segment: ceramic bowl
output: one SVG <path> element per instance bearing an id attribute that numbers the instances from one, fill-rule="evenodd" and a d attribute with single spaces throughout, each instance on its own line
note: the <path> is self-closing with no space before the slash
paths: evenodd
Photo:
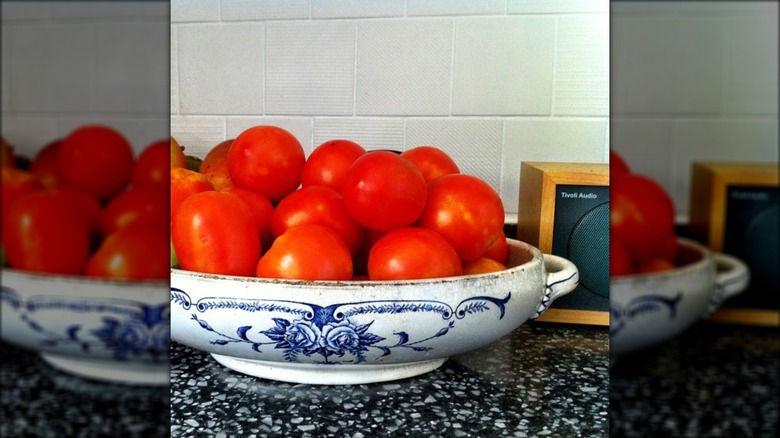
<path id="1" fill-rule="evenodd" d="M 610 279 L 610 354 L 615 357 L 659 344 L 682 332 L 699 320 L 710 316 L 724 300 L 745 290 L 749 281 L 749 270 L 745 263 L 734 257 L 720 253 L 714 253 L 704 246 L 692 240 L 678 238 L 678 268 L 671 271 L 615 277 Z"/>
<path id="2" fill-rule="evenodd" d="M 540 316 L 555 299 L 570 292 L 577 286 L 579 277 L 576 266 L 566 259 L 541 253 L 536 247 L 508 238 L 508 270 L 493 273 L 436 279 L 374 282 L 364 281 L 344 282 L 281 280 L 213 275 L 173 269 L 171 275 L 171 339 L 209 353 L 220 363 L 230 369 L 266 379 L 308 384 L 358 384 L 393 380 L 418 375 L 439 368 L 448 357 L 481 347 L 509 333 L 529 319 Z"/>
<path id="3" fill-rule="evenodd" d="M 43 275 L 8 269 L 2 269 L 2 337 L 5 341 L 39 352 L 43 359 L 54 367 L 71 374 L 96 380 L 145 385 L 167 385 L 169 381 L 169 320 L 170 302 L 165 299 L 168 281 L 129 282 L 92 279 L 82 277 Z"/>

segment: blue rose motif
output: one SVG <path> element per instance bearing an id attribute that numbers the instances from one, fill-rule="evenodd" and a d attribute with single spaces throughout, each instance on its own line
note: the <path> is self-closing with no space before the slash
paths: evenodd
<path id="1" fill-rule="evenodd" d="M 318 342 L 321 336 L 321 332 L 320 329 L 309 321 L 296 321 L 292 324 L 290 324 L 284 334 L 284 339 L 291 349 L 298 351 L 304 351 L 306 352 L 315 350 L 318 346 Z"/>
<path id="2" fill-rule="evenodd" d="M 149 330 L 144 324 L 137 320 L 127 320 L 120 324 L 115 331 L 113 340 L 119 349 L 125 351 L 131 351 L 141 349 L 147 346 L 150 336 Z"/>
<path id="3" fill-rule="evenodd" d="M 361 339 L 360 334 L 356 331 L 356 327 L 351 324 L 345 323 L 336 325 L 332 324 L 327 324 L 322 328 L 321 346 L 327 350 L 340 356 L 344 355 L 345 351 L 353 352 L 357 352 L 366 348 L 361 347 Z"/>

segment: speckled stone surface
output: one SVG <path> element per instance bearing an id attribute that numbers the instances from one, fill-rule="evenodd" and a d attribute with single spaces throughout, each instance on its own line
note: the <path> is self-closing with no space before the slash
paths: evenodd
<path id="1" fill-rule="evenodd" d="M 778 379 L 780 371 L 780 331 L 775 328 L 722 325 L 706 322 L 701 322 L 677 337 L 653 348 L 618 358 L 610 370 L 610 435 L 617 437 L 665 436 L 684 437 L 722 436 L 727 437 L 777 437 L 779 433 L 778 412 L 780 412 Z"/>
<path id="2" fill-rule="evenodd" d="M 608 435 L 608 398 L 609 382 L 608 329 L 604 327 L 572 326 L 529 322 L 492 344 L 475 351 L 450 358 L 441 368 L 423 375 L 398 381 L 362 385 L 338 386 L 304 385 L 270 381 L 244 375 L 222 367 L 209 354 L 172 342 L 171 377 L 171 436 L 259 437 L 264 436 L 359 437 L 390 436 L 429 437 L 568 436 L 603 437 Z"/>
<path id="3" fill-rule="evenodd" d="M 58 371 L 43 361 L 37 353 L 0 341 L 0 378 L 2 406 L 0 413 L 0 437 L 166 437 L 170 432 L 169 399 L 169 387 L 136 387 L 88 380 Z"/>

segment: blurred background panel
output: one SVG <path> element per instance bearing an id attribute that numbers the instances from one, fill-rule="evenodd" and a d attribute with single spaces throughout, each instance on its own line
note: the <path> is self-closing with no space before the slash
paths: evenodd
<path id="1" fill-rule="evenodd" d="M 2 14 L 2 135 L 20 156 L 32 159 L 38 151 L 54 140 L 63 138 L 78 127 L 90 124 L 107 125 L 122 133 L 130 143 L 136 157 L 149 143 L 169 137 L 169 28 L 170 5 L 166 1 L 120 2 L 22 2 L 2 1 Z M 43 360 L 35 351 L 2 341 L 0 345 L 0 379 L 2 398 L 0 436 L 167 436 L 169 432 L 169 389 L 166 385 L 138 386 L 87 379 L 58 370 Z M 7 288 L 3 277 L 3 309 L 18 310 L 15 292 Z M 45 312 L 34 313 L 30 308 L 30 328 L 46 329 Z M 109 362 L 99 372 L 110 377 L 115 370 Z M 70 332 L 77 339 L 89 337 L 85 330 Z M 82 312 L 78 324 L 90 320 L 90 314 Z M 65 343 L 64 336 L 49 341 Z M 57 291 L 37 290 L 38 295 Z M 133 296 L 115 297 L 117 302 Z"/>
<path id="2" fill-rule="evenodd" d="M 704 219 L 710 229 L 718 224 L 727 241 L 753 242 L 750 254 L 739 254 L 753 271 L 752 283 L 742 294 L 724 301 L 713 316 L 703 319 L 678 336 L 659 345 L 617 358 L 610 371 L 610 424 L 612 436 L 775 436 L 778 424 L 780 336 L 776 287 L 765 287 L 766 261 L 774 265 L 769 271 L 777 282 L 778 241 L 777 237 L 778 105 L 778 3 L 773 1 L 745 2 L 710 1 L 680 2 L 651 2 L 611 1 L 610 133 L 612 149 L 622 156 L 633 172 L 651 177 L 670 194 L 674 202 L 678 236 L 695 237 L 718 252 L 730 252 L 721 233 L 717 245 L 711 235 L 696 235 L 689 226 Z M 750 213 L 763 224 L 774 223 L 774 227 L 761 227 L 760 237 L 748 235 L 749 227 L 730 231 L 730 216 L 711 207 L 719 202 L 732 210 L 741 210 L 734 201 L 760 200 L 763 214 Z M 693 162 L 721 163 L 698 175 L 716 175 L 713 180 L 694 184 Z M 712 187 L 741 186 L 738 197 L 717 193 Z"/>

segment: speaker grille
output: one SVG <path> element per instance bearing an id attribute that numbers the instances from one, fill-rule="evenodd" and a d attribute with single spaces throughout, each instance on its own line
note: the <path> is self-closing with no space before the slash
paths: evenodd
<path id="1" fill-rule="evenodd" d="M 582 216 L 574 227 L 570 236 L 568 248 L 569 259 L 578 267 L 581 286 L 602 297 L 609 298 L 609 225 L 610 219 L 608 203 L 604 203 L 592 209 Z"/>

